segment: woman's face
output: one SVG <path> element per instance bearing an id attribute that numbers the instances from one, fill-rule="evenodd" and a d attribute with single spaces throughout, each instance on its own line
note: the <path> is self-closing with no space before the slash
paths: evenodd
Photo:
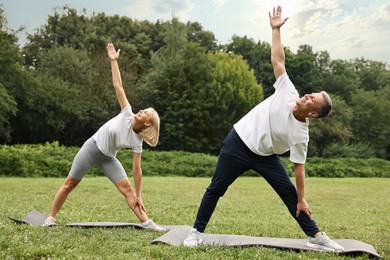
<path id="1" fill-rule="evenodd" d="M 135 120 L 136 120 L 144 124 L 149 126 L 150 124 L 150 120 L 152 116 L 152 111 L 148 109 L 142 110 L 142 109 L 136 114 L 135 115 Z"/>

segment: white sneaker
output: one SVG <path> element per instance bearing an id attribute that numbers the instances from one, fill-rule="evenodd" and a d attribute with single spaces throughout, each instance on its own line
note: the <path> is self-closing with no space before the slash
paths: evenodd
<path id="1" fill-rule="evenodd" d="M 186 239 L 184 240 L 183 245 L 189 247 L 195 247 L 203 242 L 201 238 L 200 237 L 200 233 L 196 228 L 192 228 L 189 233 Z"/>
<path id="2" fill-rule="evenodd" d="M 43 225 L 41 226 L 57 226 L 56 219 L 50 216 L 46 218 Z"/>
<path id="3" fill-rule="evenodd" d="M 339 252 L 343 252 L 344 250 L 344 248 L 340 245 L 333 241 L 323 232 L 321 232 L 321 235 L 316 238 L 309 237 L 309 241 L 307 244 L 308 247 L 319 249 L 326 251 Z"/>
<path id="4" fill-rule="evenodd" d="M 149 229 L 155 231 L 166 231 L 166 229 L 157 225 L 153 222 L 154 221 L 150 219 L 142 223 L 141 224 L 142 228 L 147 229 Z"/>

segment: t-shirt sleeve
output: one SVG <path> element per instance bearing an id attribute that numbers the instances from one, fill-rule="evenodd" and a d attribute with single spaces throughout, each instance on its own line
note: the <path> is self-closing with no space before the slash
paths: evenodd
<path id="1" fill-rule="evenodd" d="M 133 153 L 142 153 L 143 149 L 142 147 L 143 143 L 142 139 L 140 142 L 135 145 L 132 149 Z"/>
<path id="2" fill-rule="evenodd" d="M 125 115 L 126 117 L 131 116 L 135 115 L 134 114 L 132 110 L 132 107 L 130 106 L 123 108 L 120 113 Z"/>
<path id="3" fill-rule="evenodd" d="M 290 155 L 289 160 L 294 163 L 303 164 L 306 162 L 307 150 L 307 144 L 303 143 L 293 145 L 290 149 Z"/>
<path id="4" fill-rule="evenodd" d="M 275 90 L 279 90 L 282 86 L 284 86 L 290 82 L 290 80 L 286 72 L 282 74 L 277 78 L 277 79 L 273 86 L 274 86 Z"/>

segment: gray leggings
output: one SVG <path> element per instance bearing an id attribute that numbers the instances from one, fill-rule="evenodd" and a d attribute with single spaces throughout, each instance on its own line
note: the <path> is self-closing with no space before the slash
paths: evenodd
<path id="1" fill-rule="evenodd" d="M 76 155 L 73 161 L 70 171 L 69 176 L 75 179 L 81 180 L 84 176 L 88 170 L 89 170 L 95 165 L 99 166 L 99 167 L 103 172 L 115 185 L 118 181 L 127 177 L 126 173 L 122 165 L 116 157 L 109 157 L 105 155 L 101 152 L 97 146 L 96 141 L 91 137 L 86 141 Z"/>

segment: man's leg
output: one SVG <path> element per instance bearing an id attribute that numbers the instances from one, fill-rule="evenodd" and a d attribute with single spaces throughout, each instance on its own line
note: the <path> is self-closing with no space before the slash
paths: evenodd
<path id="1" fill-rule="evenodd" d="M 247 148 L 239 138 L 234 129 L 233 129 L 226 138 L 223 143 L 217 165 L 211 182 L 205 193 L 201 202 L 193 228 L 183 243 L 186 246 L 196 246 L 202 242 L 199 234 L 204 231 L 212 215 L 220 197 L 222 197 L 230 185 L 234 182 L 236 178 L 249 169 L 246 158 L 247 154 Z"/>
<path id="2" fill-rule="evenodd" d="M 320 231 L 316 225 L 315 221 L 310 219 L 305 213 L 301 212 L 297 218 L 295 215 L 298 201 L 298 197 L 296 189 L 285 169 L 284 166 L 277 155 L 273 155 L 266 157 L 259 157 L 254 160 L 253 164 L 254 169 L 261 174 L 264 178 L 272 187 L 277 193 L 287 207 L 289 211 L 292 216 L 298 223 L 307 236 L 313 236 Z"/>
<path id="3" fill-rule="evenodd" d="M 204 195 L 199 208 L 194 226 L 199 232 L 204 232 L 205 229 L 211 217 L 219 199 L 219 198 L 223 196 L 230 185 L 243 173 L 249 169 L 246 156 L 247 150 L 246 146 L 242 142 L 233 128 L 226 138 L 223 143 L 217 165 L 211 182 Z"/>

